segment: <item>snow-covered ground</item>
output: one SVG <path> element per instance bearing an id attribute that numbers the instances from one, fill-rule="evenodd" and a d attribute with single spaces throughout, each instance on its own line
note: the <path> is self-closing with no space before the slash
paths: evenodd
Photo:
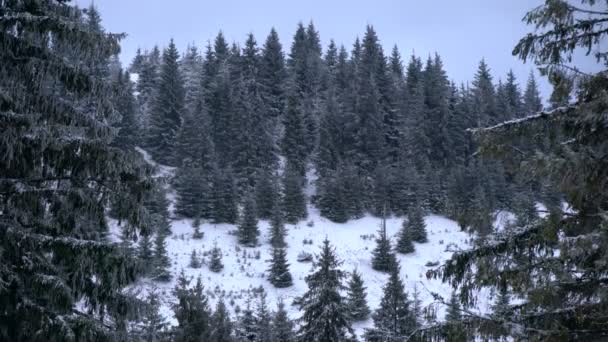
<path id="1" fill-rule="evenodd" d="M 193 229 L 191 220 L 172 220 L 172 234 L 167 240 L 167 250 L 171 259 L 173 280 L 167 283 L 156 282 L 143 278 L 134 287 L 143 295 L 152 287 L 159 293 L 162 304 L 161 312 L 175 325 L 171 304 L 175 299 L 172 294 L 176 279 L 182 270 L 193 280 L 200 276 L 206 289 L 212 308 L 219 297 L 223 297 L 229 308 L 234 312 L 244 307 L 249 294 L 264 287 L 270 307 L 274 308 L 277 300 L 281 298 L 286 302 L 290 314 L 294 319 L 300 315 L 297 307 L 291 305 L 294 298 L 303 294 L 308 288 L 303 278 L 312 270 L 312 264 L 297 262 L 297 255 L 303 251 L 316 254 L 322 241 L 327 237 L 335 248 L 339 259 L 343 262 L 342 269 L 349 272 L 357 268 L 362 275 L 367 289 L 367 301 L 372 310 L 377 308 L 382 296 L 382 289 L 388 277 L 385 273 L 374 271 L 371 267 L 371 253 L 375 246 L 375 237 L 381 222 L 379 218 L 368 216 L 342 224 L 334 223 L 320 216 L 319 210 L 309 206 L 308 219 L 295 225 L 287 225 L 288 259 L 294 282 L 293 286 L 283 289 L 275 289 L 266 278 L 268 263 L 270 258 L 269 225 L 267 221 L 259 221 L 260 234 L 258 247 L 248 249 L 237 242 L 236 225 L 203 223 L 200 230 L 205 233 L 202 239 L 192 239 Z M 436 266 L 449 259 L 455 249 L 468 249 L 471 237 L 468 233 L 461 231 L 456 222 L 440 216 L 430 215 L 425 217 L 429 242 L 422 244 L 415 243 L 416 252 L 406 255 L 397 254 L 401 267 L 401 275 L 411 300 L 415 286 L 419 293 L 423 306 L 432 304 L 431 292 L 437 293 L 448 299 L 452 291 L 451 287 L 437 279 L 427 280 L 426 271 L 435 266 L 426 266 L 429 262 Z M 206 264 L 197 269 L 189 268 L 190 258 L 193 249 L 200 256 L 211 250 L 216 243 L 222 249 L 224 269 L 218 273 L 211 272 Z M 387 232 L 394 245 L 403 220 L 399 217 L 389 217 L 387 221 Z M 358 323 L 354 326 L 359 335 L 367 327 L 371 327 L 371 320 Z M 491 299 L 481 295 L 478 310 L 485 311 Z M 174 170 L 159 165 L 158 176 L 169 176 Z M 498 214 L 496 225 L 501 225 L 510 218 L 507 213 L 502 217 Z M 444 316 L 444 308 L 438 307 L 438 319 Z M 153 163 L 144 150 L 139 150 L 148 162 Z M 174 194 L 169 193 L 168 198 L 173 201 Z M 309 193 L 315 190 L 307 189 Z"/>

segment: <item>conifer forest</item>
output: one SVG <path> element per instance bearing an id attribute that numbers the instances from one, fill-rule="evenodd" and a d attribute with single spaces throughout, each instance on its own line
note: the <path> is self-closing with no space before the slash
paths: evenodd
<path id="1" fill-rule="evenodd" d="M 236 42 L 222 31 L 234 23 L 226 19 L 203 44 L 180 45 L 178 37 L 140 48 L 124 59 L 126 32 L 111 32 L 100 8 L 104 4 L 62 0 L 0 0 L 0 341 L 285 342 L 608 341 L 608 0 L 539 0 L 513 19 L 512 26 L 526 29 L 506 56 L 529 67 L 529 77 L 494 73 L 492 62 L 474 51 L 466 52 L 478 65 L 468 79 L 452 79 L 439 47 L 434 54 L 416 54 L 413 46 L 389 46 L 371 23 L 362 25 L 354 41 L 335 41 L 323 36 L 312 17 L 294 21 L 290 32 L 266 30 L 263 39 L 245 31 Z M 551 88 L 544 94 L 541 81 Z"/>

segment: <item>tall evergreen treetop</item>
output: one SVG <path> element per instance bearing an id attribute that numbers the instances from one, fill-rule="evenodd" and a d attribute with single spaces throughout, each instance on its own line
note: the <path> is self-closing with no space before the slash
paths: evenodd
<path id="1" fill-rule="evenodd" d="M 179 54 L 173 40 L 171 40 L 168 47 L 163 51 L 163 61 L 161 66 L 157 89 L 151 111 L 150 125 L 148 135 L 148 146 L 151 153 L 155 160 L 163 164 L 177 166 L 176 150 L 177 138 L 181 126 L 184 113 L 184 95 L 183 82 L 178 64 Z"/>

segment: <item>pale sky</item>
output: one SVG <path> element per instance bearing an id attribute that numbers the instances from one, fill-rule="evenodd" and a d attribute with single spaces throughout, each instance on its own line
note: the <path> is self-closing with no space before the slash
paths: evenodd
<path id="1" fill-rule="evenodd" d="M 252 32 L 261 46 L 272 26 L 279 33 L 284 50 L 287 55 L 298 22 L 313 21 L 325 46 L 333 38 L 338 45 L 343 44 L 349 51 L 356 37 L 363 35 L 366 25 L 373 25 L 388 55 L 393 45 L 397 43 L 405 63 L 413 51 L 424 59 L 430 54 L 438 52 L 442 58 L 449 78 L 458 83 L 471 81 L 480 61 L 483 57 L 491 68 L 496 84 L 499 78 L 503 79 L 510 68 L 514 71 L 522 88 L 530 72 L 535 69 L 532 63 L 524 64 L 510 53 L 520 37 L 533 30 L 521 21 L 527 10 L 541 4 L 543 0 L 438 0 L 432 1 L 410 0 L 302 0 L 298 1 L 278 0 L 168 0 L 93 0 L 102 15 L 103 24 L 108 31 L 128 33 L 127 38 L 122 43 L 122 63 L 129 64 L 137 48 L 150 49 L 156 44 L 162 47 L 173 37 L 182 53 L 188 44 L 195 44 L 201 49 L 222 30 L 228 40 L 243 43 L 247 33 Z M 544 79 L 539 79 L 543 100 L 548 99 L 551 89 Z M 75 0 L 76 4 L 83 7 L 88 6 L 91 0 Z M 594 63 L 587 58 L 585 62 L 592 69 Z"/>

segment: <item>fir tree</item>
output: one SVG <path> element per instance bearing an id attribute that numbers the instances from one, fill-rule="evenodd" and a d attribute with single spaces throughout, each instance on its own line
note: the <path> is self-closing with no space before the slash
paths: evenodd
<path id="1" fill-rule="evenodd" d="M 289 265 L 287 262 L 287 254 L 285 248 L 281 247 L 273 247 L 271 252 L 272 256 L 270 260 L 269 259 L 270 265 L 268 271 L 268 279 L 275 287 L 280 288 L 290 287 L 293 283 L 291 274 L 289 270 Z"/>
<path id="2" fill-rule="evenodd" d="M 190 258 L 189 267 L 194 268 L 200 268 L 201 266 L 201 262 L 197 254 L 195 249 L 193 249 Z"/>
<path id="3" fill-rule="evenodd" d="M 154 342 L 167 340 L 166 331 L 168 324 L 163 316 L 159 313 L 160 303 L 158 299 L 158 293 L 151 291 L 147 295 L 145 308 L 142 321 L 141 336 L 144 341 L 149 341 Z"/>
<path id="4" fill-rule="evenodd" d="M 206 197 L 208 193 L 208 185 L 206 182 L 203 169 L 200 167 L 196 167 L 192 164 L 187 164 L 178 169 L 174 182 L 174 186 L 176 193 L 175 213 L 181 217 L 192 218 L 202 216 Z"/>
<path id="5" fill-rule="evenodd" d="M 238 318 L 238 325 L 236 330 L 237 340 L 245 342 L 258 342 L 260 341 L 257 329 L 257 322 L 254 311 L 251 307 L 251 295 L 247 300 L 246 305 L 241 314 Z"/>
<path id="6" fill-rule="evenodd" d="M 270 229 L 271 227 L 270 236 L 270 243 L 272 247 L 279 248 L 283 248 L 287 245 L 285 241 L 286 233 L 286 229 L 284 224 L 283 213 L 279 204 L 280 203 L 275 203 L 275 204 L 270 222 Z"/>
<path id="7" fill-rule="evenodd" d="M 256 204 L 253 198 L 249 196 L 245 200 L 243 206 L 243 210 L 238 227 L 238 242 L 247 246 L 253 247 L 257 244 L 259 232 L 257 214 Z"/>
<path id="8" fill-rule="evenodd" d="M 152 242 L 148 233 L 142 235 L 138 247 L 137 254 L 141 267 L 143 273 L 148 275 L 151 270 L 152 272 L 153 258 Z"/>
<path id="9" fill-rule="evenodd" d="M 306 133 L 303 115 L 295 97 L 296 96 L 291 94 L 287 96 L 286 112 L 284 116 L 283 123 L 285 130 L 281 143 L 281 151 L 287 160 L 288 165 L 291 165 L 299 175 L 304 175 L 305 171 L 307 154 L 306 147 Z"/>
<path id="10" fill-rule="evenodd" d="M 272 28 L 264 44 L 260 61 L 260 80 L 263 86 L 264 92 L 263 91 L 264 102 L 269 111 L 272 118 L 279 118 L 283 116 L 285 105 L 285 82 L 287 77 L 287 73 L 285 69 L 284 53 L 276 30 Z"/>
<path id="11" fill-rule="evenodd" d="M 537 83 L 533 72 L 530 72 L 523 97 L 523 101 L 524 111 L 525 115 L 531 115 L 541 111 L 543 107 L 539 92 Z"/>
<path id="12" fill-rule="evenodd" d="M 132 308 L 122 289 L 134 279 L 136 264 L 107 239 L 108 225 L 106 210 L 111 195 L 121 197 L 128 206 L 117 219 L 127 222 L 137 233 L 145 223 L 141 202 L 150 183 L 146 171 L 134 156 L 111 147 L 114 131 L 109 126 L 115 112 L 111 86 L 98 70 L 107 68 L 107 61 L 119 52 L 118 35 L 106 33 L 101 26 L 93 28 L 88 25 L 83 10 L 58 1 L 40 1 L 32 2 L 12 1 L 2 3 L 0 63 L 0 116 L 2 136 L 1 188 L 0 259 L 3 288 L 0 292 L 0 340 L 11 341 L 113 340 L 125 333 L 124 322 Z M 81 310 L 75 311 L 77 303 L 83 303 Z M 117 302 L 125 304 L 117 309 Z"/>
<path id="13" fill-rule="evenodd" d="M 381 300 L 379 308 L 373 313 L 374 328 L 367 330 L 365 334 L 366 341 L 392 341 L 397 342 L 409 337 L 415 326 L 415 319 L 410 309 L 411 304 L 405 291 L 404 286 L 399 276 L 400 270 L 398 263 L 394 263 L 391 267 L 390 274 L 387 284 L 383 287 L 383 296 Z"/>
<path id="14" fill-rule="evenodd" d="M 284 211 L 284 216 L 287 223 L 294 224 L 307 217 L 306 197 L 302 188 L 305 181 L 291 165 L 288 166 L 283 177 L 283 198 L 282 207 Z"/>
<path id="15" fill-rule="evenodd" d="M 204 341 L 208 340 L 210 333 L 210 315 L 207 298 L 204 293 L 204 289 L 200 277 L 197 279 L 196 283 L 193 287 L 189 288 L 190 280 L 187 279 L 182 271 L 177 280 L 177 284 L 173 292 L 177 300 L 173 305 L 174 314 L 178 324 L 173 330 L 174 340 L 182 342 L 191 341 Z"/>
<path id="16" fill-rule="evenodd" d="M 409 219 L 402 222 L 402 227 L 399 233 L 397 244 L 395 248 L 398 253 L 407 254 L 412 253 L 416 250 L 413 244 L 412 229 Z"/>
<path id="17" fill-rule="evenodd" d="M 258 340 L 262 341 L 269 338 L 272 334 L 272 330 L 271 326 L 272 320 L 271 314 L 267 305 L 266 299 L 267 295 L 263 290 L 260 294 L 258 303 L 256 309 L 255 315 L 256 325 L 256 331 L 258 338 Z"/>
<path id="18" fill-rule="evenodd" d="M 167 254 L 166 246 L 165 241 L 166 235 L 160 232 L 159 231 L 156 235 L 154 243 L 155 247 L 154 252 L 153 268 L 152 275 L 154 279 L 165 282 L 170 280 L 172 276 L 169 269 L 170 265 L 170 260 Z"/>
<path id="19" fill-rule="evenodd" d="M 274 208 L 277 204 L 279 200 L 279 192 L 278 185 L 276 181 L 276 177 L 273 176 L 270 171 L 266 169 L 259 171 L 255 188 L 255 194 L 258 218 L 263 219 L 269 219 L 272 217 Z"/>
<path id="20" fill-rule="evenodd" d="M 194 229 L 192 236 L 193 239 L 202 239 L 204 235 L 204 233 L 200 231 L 200 226 L 201 224 L 200 219 L 197 215 L 193 221 L 192 225 Z"/>
<path id="21" fill-rule="evenodd" d="M 210 256 L 209 267 L 212 272 L 220 272 L 224 267 L 223 263 L 222 262 L 222 252 L 220 248 L 219 247 L 218 248 L 216 243 L 215 242 L 214 246 L 211 251 Z"/>
<path id="22" fill-rule="evenodd" d="M 360 273 L 355 269 L 352 273 L 351 279 L 349 281 L 347 285 L 347 294 L 348 312 L 350 313 L 352 321 L 363 321 L 368 319 L 370 312 L 370 310 L 367 304 L 366 295 L 366 290 Z"/>
<path id="23" fill-rule="evenodd" d="M 287 312 L 285 309 L 285 305 L 282 299 L 279 299 L 277 306 L 277 310 L 273 316 L 272 325 L 272 341 L 277 342 L 279 341 L 284 342 L 295 342 L 296 339 L 294 329 L 294 325 L 292 321 L 288 316 Z"/>
<path id="24" fill-rule="evenodd" d="M 183 82 L 178 67 L 178 62 L 179 54 L 173 40 L 171 40 L 168 47 L 163 53 L 163 62 L 161 67 L 156 96 L 151 110 L 150 125 L 148 133 L 148 146 L 151 153 L 155 160 L 161 163 L 174 166 L 177 165 L 176 156 L 176 141 L 184 113 L 184 97 Z"/>
<path id="25" fill-rule="evenodd" d="M 211 200 L 213 208 L 211 220 L 215 223 L 228 223 L 235 224 L 238 218 L 238 207 L 237 209 L 238 198 L 236 192 L 236 187 L 231 169 L 226 169 L 222 170 L 216 167 L 213 171 L 213 178 Z"/>
<path id="26" fill-rule="evenodd" d="M 119 70 L 115 83 L 116 93 L 116 108 L 122 117 L 118 126 L 119 130 L 116 139 L 114 140 L 114 144 L 126 151 L 134 148 L 139 142 L 141 132 L 138 120 L 139 113 L 133 93 L 133 85 L 129 78 L 129 73 L 126 71 Z"/>
<path id="27" fill-rule="evenodd" d="M 303 312 L 299 332 L 300 338 L 305 341 L 333 342 L 348 341 L 353 335 L 347 311 L 348 310 L 345 300 L 340 293 L 345 288 L 342 281 L 345 276 L 344 272 L 338 268 L 342 264 L 337 258 L 334 249 L 326 238 L 321 247 L 321 252 L 315 265 L 314 272 L 305 278 L 309 290 L 300 298 L 296 302 Z"/>
<path id="28" fill-rule="evenodd" d="M 386 221 L 383 217 L 378 234 L 378 238 L 376 238 L 376 247 L 372 253 L 372 268 L 375 270 L 385 272 L 390 272 L 394 266 L 396 262 L 395 256 L 392 251 L 391 247 L 390 240 L 387 235 L 386 230 Z"/>
<path id="29" fill-rule="evenodd" d="M 422 209 L 418 204 L 408 212 L 407 229 L 410 232 L 411 240 L 420 243 L 424 243 L 428 242 L 426 226 Z"/>
<path id="30" fill-rule="evenodd" d="M 233 324 L 230 318 L 230 316 L 222 297 L 220 298 L 216 306 L 216 309 L 211 317 L 210 324 L 210 335 L 209 342 L 234 342 L 233 333 Z"/>

